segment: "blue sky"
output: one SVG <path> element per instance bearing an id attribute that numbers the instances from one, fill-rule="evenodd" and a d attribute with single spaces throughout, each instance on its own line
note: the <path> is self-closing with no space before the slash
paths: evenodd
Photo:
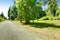
<path id="1" fill-rule="evenodd" d="M 7 16 L 9 7 L 12 5 L 13 5 L 14 1 L 15 0 L 0 0 L 0 14 L 2 11 L 7 18 Z M 58 0 L 58 5 L 60 8 L 60 0 Z M 47 5 L 42 7 L 45 8 L 43 9 L 47 8 Z M 42 0 L 44 1 L 46 0 Z"/>
<path id="2" fill-rule="evenodd" d="M 13 5 L 14 1 L 15 0 L 0 0 L 0 14 L 2 11 L 7 18 L 7 13 L 10 6 Z"/>

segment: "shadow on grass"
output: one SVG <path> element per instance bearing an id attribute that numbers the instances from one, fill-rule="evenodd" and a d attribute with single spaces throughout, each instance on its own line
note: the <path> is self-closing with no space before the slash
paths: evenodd
<path id="1" fill-rule="evenodd" d="M 29 24 L 30 26 L 38 28 L 44 28 L 51 27 L 60 28 L 60 25 L 51 24 L 47 23 L 33 23 L 33 22 Z"/>

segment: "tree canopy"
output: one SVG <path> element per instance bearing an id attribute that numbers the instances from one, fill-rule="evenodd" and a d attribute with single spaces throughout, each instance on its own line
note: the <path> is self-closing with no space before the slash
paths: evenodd
<path id="1" fill-rule="evenodd" d="M 32 20 L 36 20 L 39 19 L 43 17 L 48 17 L 48 19 L 53 19 L 53 17 L 56 17 L 59 13 L 59 8 L 58 7 L 57 0 L 44 0 L 46 1 L 40 0 L 15 0 L 14 2 L 14 6 L 13 4 L 9 9 L 8 14 L 9 19 L 10 19 L 14 18 L 13 19 L 17 18 L 17 19 L 21 21 L 19 22 L 25 21 L 25 23 L 29 23 L 31 19 Z M 46 3 L 48 5 L 46 9 L 44 11 L 43 8 L 42 6 L 46 6 Z"/>

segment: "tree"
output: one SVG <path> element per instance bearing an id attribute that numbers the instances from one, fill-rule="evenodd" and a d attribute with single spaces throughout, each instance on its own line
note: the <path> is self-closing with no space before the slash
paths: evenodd
<path id="1" fill-rule="evenodd" d="M 18 11 L 15 5 L 13 5 L 12 8 L 13 13 L 15 17 L 16 19 L 18 14 L 17 11 L 18 13 Z"/>
<path id="2" fill-rule="evenodd" d="M 14 15 L 14 19 L 17 18 L 18 13 L 17 15 L 17 9 L 15 5 L 14 5 L 10 7 L 8 11 L 8 16 L 10 20 L 12 18 L 10 18 L 12 14 Z"/>
<path id="3" fill-rule="evenodd" d="M 0 22 L 6 20 L 8 18 L 5 17 L 3 11 L 0 15 Z"/>
<path id="4" fill-rule="evenodd" d="M 56 12 L 56 16 L 60 16 L 60 8 L 58 8 Z"/>
<path id="5" fill-rule="evenodd" d="M 14 20 L 15 18 L 14 14 L 11 14 L 10 17 L 11 20 Z"/>
<path id="6" fill-rule="evenodd" d="M 49 15 L 51 15 L 55 16 L 56 15 L 56 11 L 58 7 L 57 2 L 56 0 L 47 0 L 48 6 L 48 10 L 47 8 Z"/>
<path id="7" fill-rule="evenodd" d="M 3 11 L 0 16 L 3 17 L 4 17 Z"/>
<path id="8" fill-rule="evenodd" d="M 32 20 L 37 19 L 37 15 L 41 12 L 42 9 L 41 4 L 40 2 L 42 1 L 38 1 L 40 0 L 37 1 L 39 2 L 35 2 L 38 0 L 17 0 L 14 2 L 16 2 L 16 6 L 18 10 L 18 17 L 20 21 L 24 20 L 26 22 L 24 23 L 29 23 L 31 19 Z"/>

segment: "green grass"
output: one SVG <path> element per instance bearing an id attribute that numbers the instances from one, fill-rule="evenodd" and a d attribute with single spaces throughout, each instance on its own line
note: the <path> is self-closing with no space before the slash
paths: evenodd
<path id="1" fill-rule="evenodd" d="M 4 21 L 5 19 L 2 17 L 0 17 L 0 22 Z"/>
<path id="2" fill-rule="evenodd" d="M 52 27 L 56 28 L 60 28 L 60 20 L 36 20 L 35 19 L 34 24 L 32 20 L 29 25 L 33 27 L 40 28 Z"/>
<path id="3" fill-rule="evenodd" d="M 51 27 L 56 28 L 60 28 L 60 20 L 34 20 L 34 23 L 31 19 L 30 24 L 27 24 L 31 26 L 31 27 L 42 28 L 46 28 Z M 24 21 L 23 22 L 24 24 Z"/>

